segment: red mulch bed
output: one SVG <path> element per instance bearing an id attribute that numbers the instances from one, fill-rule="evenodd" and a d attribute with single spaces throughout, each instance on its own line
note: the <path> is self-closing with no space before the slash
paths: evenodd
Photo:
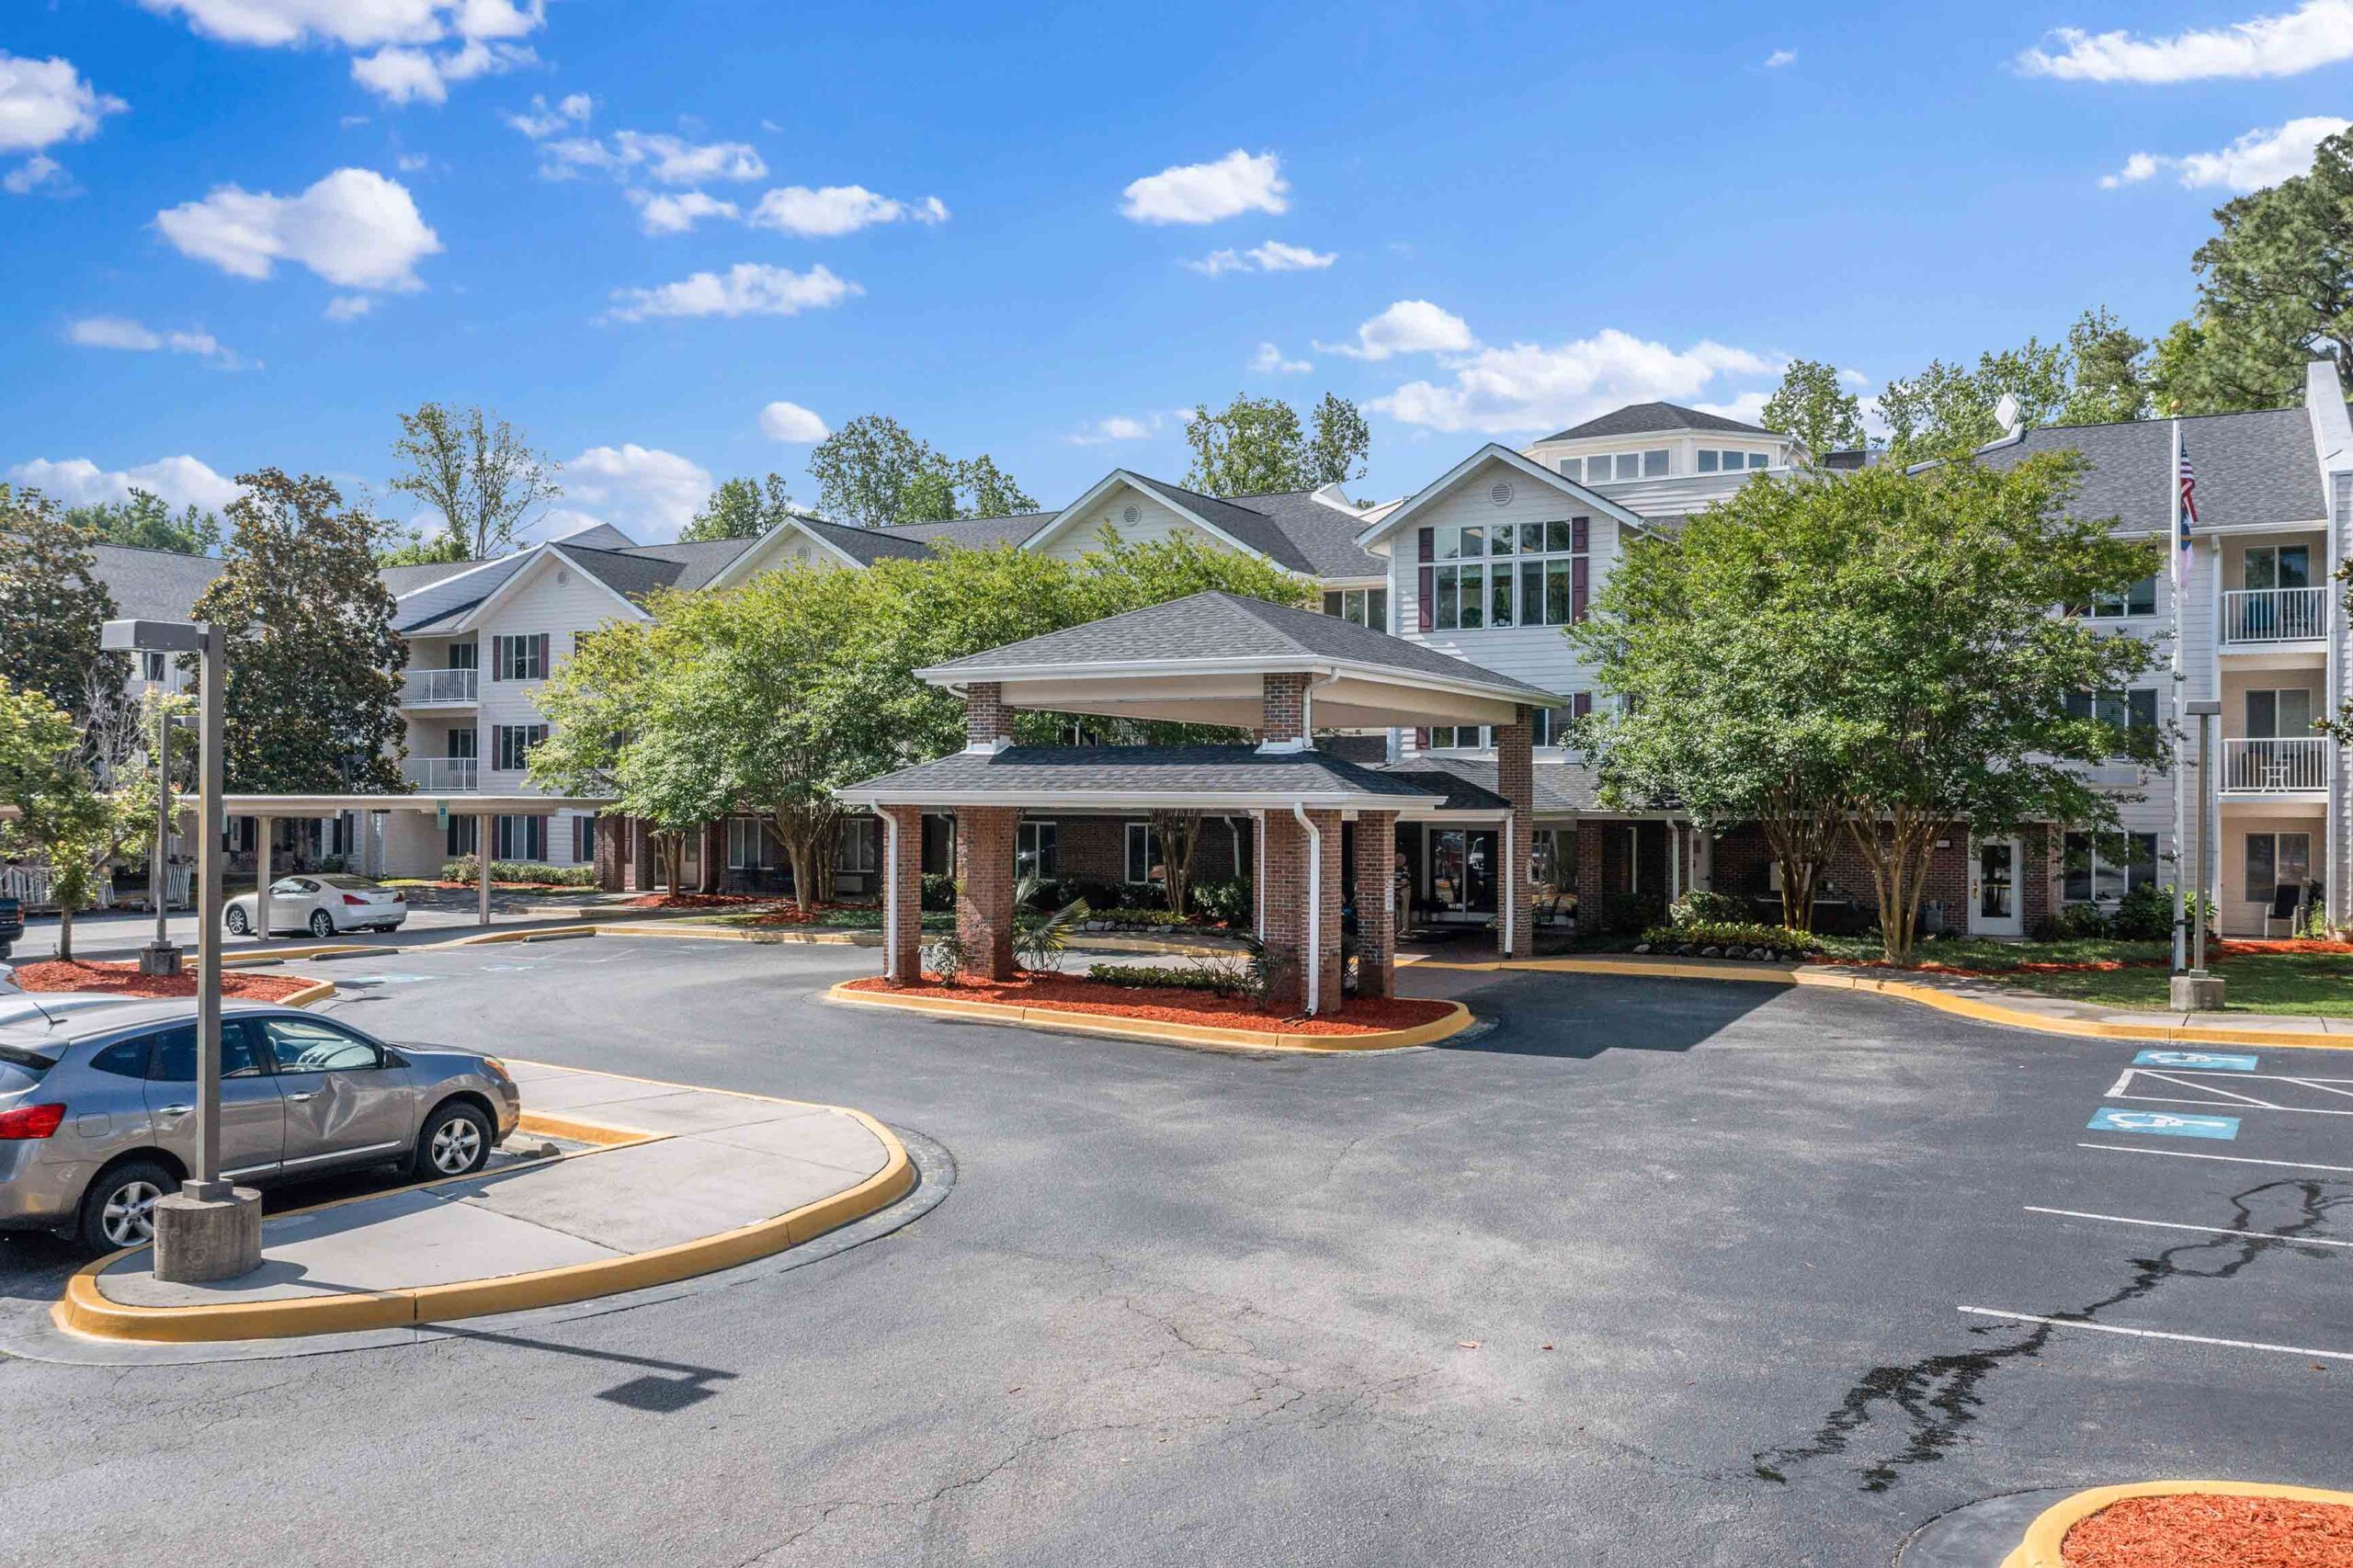
<path id="1" fill-rule="evenodd" d="M 728 909 L 759 905 L 777 902 L 773 898 L 750 895 L 685 893 L 674 895 L 663 893 L 646 893 L 626 901 L 627 907 L 645 909 Z"/>
<path id="2" fill-rule="evenodd" d="M 1452 1005 L 1440 1001 L 1404 998 L 1348 1000 L 1340 1017 L 1308 1018 L 1261 1011 L 1245 1000 L 1174 987 L 1135 988 L 1112 986 L 1064 975 L 1032 975 L 1002 983 L 965 980 L 949 986 L 927 972 L 919 985 L 893 985 L 880 977 L 849 983 L 851 989 L 897 992 L 1163 1022 L 1303 1035 L 1354 1036 L 1412 1028 L 1445 1017 Z"/>
<path id="3" fill-rule="evenodd" d="M 40 961 L 16 968 L 15 983 L 28 992 L 99 992 L 153 997 L 194 996 L 198 980 L 192 966 L 179 976 L 144 976 L 132 964 Z M 317 983 L 299 976 L 251 974 L 224 970 L 221 981 L 224 996 L 258 1001 L 278 1001 Z"/>
<path id="4" fill-rule="evenodd" d="M 2122 1499 L 2070 1528 L 2064 1539 L 2062 1554 L 2068 1568 L 2353 1568 L 2353 1506 L 2266 1497 L 2195 1494 Z"/>

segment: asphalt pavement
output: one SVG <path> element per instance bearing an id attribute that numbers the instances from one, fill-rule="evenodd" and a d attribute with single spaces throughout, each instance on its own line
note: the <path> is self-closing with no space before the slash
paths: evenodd
<path id="1" fill-rule="evenodd" d="M 0 1459 L 19 1496 L 8 1551 L 21 1561 L 601 1563 L 1885 1564 L 1916 1527 L 1986 1494 L 2188 1474 L 2343 1484 L 2353 1259 L 2353 1053 L 2257 1051 L 2254 1065 L 2135 1062 L 2141 1047 L 2002 1030 L 1867 996 L 1691 981 L 1404 971 L 1404 991 L 1464 998 L 1494 1026 L 1438 1049 L 1371 1057 L 1245 1056 L 851 1011 L 818 1000 L 872 951 L 615 938 L 336 960 L 339 1014 L 393 1039 L 467 1044 L 553 1062 L 854 1106 L 953 1153 L 954 1190 L 915 1222 L 806 1267 L 627 1311 L 389 1350 L 218 1365 L 110 1369 L 0 1363 Z M 45 1240 L 0 1241 L 0 1295 L 51 1291 L 73 1259 Z M 691 1399 L 631 1398 L 651 1368 L 686 1369 Z"/>

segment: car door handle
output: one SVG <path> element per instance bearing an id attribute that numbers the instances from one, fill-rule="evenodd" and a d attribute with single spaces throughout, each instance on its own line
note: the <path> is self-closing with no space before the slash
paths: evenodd
<path id="1" fill-rule="evenodd" d="M 285 1095 L 284 1098 L 290 1103 L 300 1103 L 306 1102 L 315 1097 L 315 1091 L 296 1094 L 290 1093 Z"/>
<path id="2" fill-rule="evenodd" d="M 169 1117 L 176 1117 L 188 1114 L 194 1108 L 192 1105 L 179 1104 L 177 1105 L 167 1105 L 159 1108 L 157 1114 Z"/>

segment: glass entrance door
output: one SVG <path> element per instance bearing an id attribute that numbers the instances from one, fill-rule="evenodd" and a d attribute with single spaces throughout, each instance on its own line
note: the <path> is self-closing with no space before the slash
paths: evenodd
<path id="1" fill-rule="evenodd" d="M 1992 936 L 2019 936 L 2024 934 L 2018 883 L 2022 859 L 2021 845 L 2016 837 L 1979 841 L 1972 868 L 1970 930 L 1974 934 Z"/>

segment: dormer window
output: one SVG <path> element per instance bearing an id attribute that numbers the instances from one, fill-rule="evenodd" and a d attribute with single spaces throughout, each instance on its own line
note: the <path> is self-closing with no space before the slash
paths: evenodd
<path id="1" fill-rule="evenodd" d="M 1638 479 L 1667 477 L 1671 471 L 1671 449 L 1654 449 L 1642 451 L 1564 458 L 1558 460 L 1559 472 L 1565 477 L 1587 483 L 1622 483 Z"/>
<path id="2" fill-rule="evenodd" d="M 1704 473 L 1722 472 L 1728 472 L 1764 469 L 1769 466 L 1769 454 L 1763 452 L 1702 449 L 1698 451 L 1698 472 Z"/>

